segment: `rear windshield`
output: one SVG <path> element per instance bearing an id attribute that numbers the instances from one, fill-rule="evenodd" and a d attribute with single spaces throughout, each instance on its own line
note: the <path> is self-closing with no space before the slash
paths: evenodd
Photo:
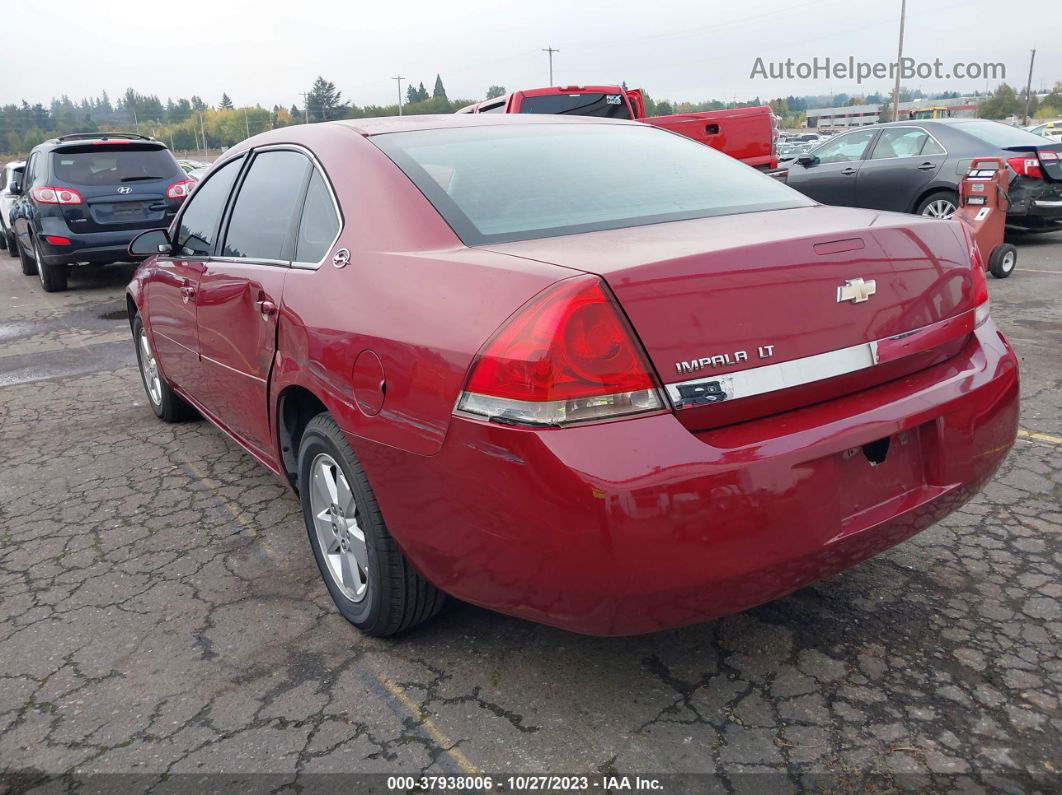
<path id="1" fill-rule="evenodd" d="M 538 96 L 524 96 L 521 101 L 519 113 L 564 114 L 624 119 L 631 119 L 631 114 L 621 94 L 582 93 Z"/>
<path id="2" fill-rule="evenodd" d="M 109 144 L 72 147 L 52 152 L 52 169 L 55 179 L 68 184 L 86 186 L 99 186 L 177 177 L 183 174 L 170 151 L 164 148 L 153 148 Z"/>
<path id="3" fill-rule="evenodd" d="M 437 129 L 376 135 L 370 138 L 406 173 L 467 245 L 539 238 L 711 216 L 808 206 L 813 202 L 782 183 L 704 145 L 647 125 L 565 124 L 547 124 Z"/>
<path id="4" fill-rule="evenodd" d="M 1045 146 L 1043 138 L 1025 130 L 997 122 L 989 121 L 973 121 L 957 124 L 956 128 L 962 132 L 976 137 L 994 146 L 1003 148 L 1017 146 Z"/>

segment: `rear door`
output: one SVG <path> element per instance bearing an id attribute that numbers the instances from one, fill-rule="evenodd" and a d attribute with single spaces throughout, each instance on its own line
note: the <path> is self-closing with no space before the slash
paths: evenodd
<path id="1" fill-rule="evenodd" d="M 855 205 L 857 177 L 864 162 L 862 158 L 877 133 L 877 129 L 867 128 L 837 136 L 811 151 L 815 158 L 813 162 L 804 165 L 794 160 L 789 166 L 787 184 L 823 204 L 849 206 Z"/>
<path id="2" fill-rule="evenodd" d="M 295 253 L 295 243 L 302 203 L 312 165 L 306 154 L 290 149 L 267 149 L 256 152 L 232 202 L 219 255 L 206 264 L 199 282 L 197 320 L 202 367 L 196 390 L 200 402 L 222 424 L 267 460 L 275 459 L 268 409 L 268 383 L 276 346 L 277 327 L 285 278 Z"/>
<path id="3" fill-rule="evenodd" d="M 197 294 L 200 278 L 213 254 L 227 201 L 244 161 L 242 156 L 222 166 L 201 183 L 182 212 L 173 237 L 175 245 L 171 256 L 159 256 L 150 272 L 144 287 L 149 329 L 157 358 L 168 380 L 197 401 L 200 364 L 196 322 Z"/>
<path id="4" fill-rule="evenodd" d="M 924 129 L 919 127 L 902 126 L 883 129 L 866 160 L 862 164 L 857 175 L 856 204 L 861 207 L 902 212 L 910 212 L 922 191 L 937 175 L 948 155 L 942 145 Z"/>
<path id="5" fill-rule="evenodd" d="M 52 179 L 57 186 L 73 188 L 82 198 L 82 203 L 63 205 L 64 218 L 70 230 L 76 234 L 168 227 L 182 204 L 183 196 L 167 196 L 170 187 L 186 179 L 171 152 L 162 145 L 154 142 L 134 142 L 115 139 L 102 140 L 59 147 L 50 155 Z"/>

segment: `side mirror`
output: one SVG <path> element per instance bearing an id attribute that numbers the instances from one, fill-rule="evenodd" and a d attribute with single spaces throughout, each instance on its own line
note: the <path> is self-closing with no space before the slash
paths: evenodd
<path id="1" fill-rule="evenodd" d="M 153 229 L 141 233 L 130 242 L 128 249 L 130 255 L 138 257 L 144 257 L 156 254 L 168 254 L 172 252 L 172 244 L 165 229 Z"/>
<path id="2" fill-rule="evenodd" d="M 19 182 L 13 181 L 8 185 L 8 190 L 11 195 L 18 196 L 22 195 L 22 187 Z"/>
<path id="3" fill-rule="evenodd" d="M 818 157 L 812 153 L 806 152 L 796 156 L 796 162 L 801 165 L 809 166 L 818 161 Z"/>

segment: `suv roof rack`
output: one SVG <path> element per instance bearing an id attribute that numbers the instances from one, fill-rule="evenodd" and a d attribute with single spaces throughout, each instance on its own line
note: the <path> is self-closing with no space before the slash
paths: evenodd
<path id="1" fill-rule="evenodd" d="M 135 133 L 115 132 L 88 132 L 84 133 L 72 133 L 58 137 L 57 140 L 61 142 L 83 140 L 99 139 L 104 140 L 112 138 L 136 140 L 155 141 L 154 138 Z"/>

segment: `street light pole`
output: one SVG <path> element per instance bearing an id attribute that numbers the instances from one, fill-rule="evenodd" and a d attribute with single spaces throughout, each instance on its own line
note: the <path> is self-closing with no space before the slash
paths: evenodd
<path id="1" fill-rule="evenodd" d="M 402 114 L 402 99 L 401 82 L 404 78 L 403 76 L 399 75 L 392 78 L 397 81 L 398 95 L 398 115 L 401 116 Z"/>
<path id="2" fill-rule="evenodd" d="M 555 49 L 550 46 L 541 50 L 548 53 L 549 65 L 549 85 L 553 86 L 554 82 L 553 77 L 553 54 L 561 52 L 559 50 Z"/>
<path id="3" fill-rule="evenodd" d="M 901 15 L 899 33 L 899 40 L 895 80 L 893 104 L 893 116 L 892 121 L 899 121 L 898 109 L 900 98 L 900 73 L 902 62 L 906 0 L 901 0 Z"/>
<path id="4" fill-rule="evenodd" d="M 1032 49 L 1031 52 L 1030 66 L 1026 91 L 1026 99 L 1022 125 L 1024 126 L 1028 124 L 1028 118 L 1031 99 L 1031 85 L 1034 61 L 1035 61 L 1036 49 Z"/>

